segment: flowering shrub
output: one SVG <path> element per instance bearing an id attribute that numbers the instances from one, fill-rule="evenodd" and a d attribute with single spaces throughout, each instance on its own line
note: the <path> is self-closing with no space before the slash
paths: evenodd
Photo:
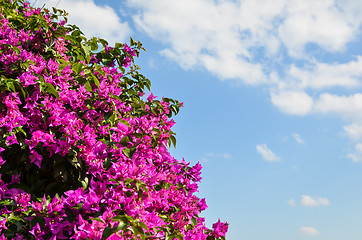
<path id="1" fill-rule="evenodd" d="M 200 180 L 200 164 L 192 166 L 184 161 L 179 162 L 169 154 L 168 148 L 176 142 L 174 134 L 171 129 L 175 122 L 171 118 L 183 104 L 176 100 L 165 98 L 158 100 L 151 94 L 146 96 L 145 91 L 150 89 L 150 81 L 138 72 L 139 67 L 134 64 L 134 59 L 142 49 L 142 44 L 131 39 L 130 45 L 117 43 L 111 48 L 105 40 L 98 38 L 87 40 L 75 25 L 66 25 L 66 12 L 53 8 L 52 14 L 48 9 L 34 8 L 22 0 L 0 0 L 0 239 L 196 239 L 224 239 L 229 224 L 218 221 L 211 230 L 205 227 L 203 218 L 198 216 L 207 206 L 204 199 L 196 198 L 197 184 Z"/>

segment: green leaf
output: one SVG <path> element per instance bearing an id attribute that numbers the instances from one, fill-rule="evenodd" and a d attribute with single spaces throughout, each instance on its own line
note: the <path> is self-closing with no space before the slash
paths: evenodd
<path id="1" fill-rule="evenodd" d="M 85 177 L 84 180 L 81 181 L 83 188 L 83 190 L 86 190 L 88 186 L 89 182 L 89 181 L 88 177 Z"/>
<path id="2" fill-rule="evenodd" d="M 169 139 L 172 143 L 175 149 L 176 149 L 176 137 L 173 135 L 172 134 L 169 138 Z"/>
<path id="3" fill-rule="evenodd" d="M 57 98 L 59 98 L 59 94 L 52 84 L 50 83 L 46 83 L 44 85 L 45 87 L 45 91 L 53 95 Z"/>
<path id="4" fill-rule="evenodd" d="M 82 208 L 83 203 L 78 203 L 78 204 L 72 207 L 72 209 L 82 209 L 83 207 Z"/>
<path id="5" fill-rule="evenodd" d="M 183 240 L 184 238 L 184 237 L 180 232 L 177 236 L 176 234 L 176 238 L 180 240 Z"/>
<path id="6" fill-rule="evenodd" d="M 115 48 L 118 49 L 122 47 L 122 44 L 118 42 L 115 43 Z"/>
<path id="7" fill-rule="evenodd" d="M 58 63 L 60 64 L 59 67 L 60 70 L 64 69 L 65 67 L 69 65 L 69 63 L 63 59 L 59 58 L 58 60 L 57 58 Z"/>
<path id="8" fill-rule="evenodd" d="M 91 50 L 91 47 L 87 46 L 83 44 L 81 44 L 83 50 L 85 54 L 87 62 L 89 62 Z"/>
<path id="9" fill-rule="evenodd" d="M 151 90 L 151 83 L 149 79 L 145 79 L 145 83 L 144 83 L 146 87 L 150 92 Z"/>
<path id="10" fill-rule="evenodd" d="M 128 157 L 128 158 L 132 158 L 130 156 L 130 152 L 131 152 L 129 148 L 127 148 L 123 149 L 123 151 L 124 155 Z"/>
<path id="11" fill-rule="evenodd" d="M 26 98 L 26 92 L 25 92 L 23 87 L 20 83 L 16 82 L 16 88 L 19 89 L 20 89 L 20 91 L 24 99 Z"/>
<path id="12" fill-rule="evenodd" d="M 18 216 L 15 215 L 14 212 L 12 212 L 7 219 L 8 221 L 12 222 L 16 221 L 20 221 L 25 222 L 25 221 L 22 217 Z"/>
<path id="13" fill-rule="evenodd" d="M 93 80 L 97 87 L 99 87 L 100 83 L 98 79 L 95 75 L 91 74 L 93 75 L 91 75 Z"/>
<path id="14" fill-rule="evenodd" d="M 7 80 L 6 85 L 8 88 L 10 90 L 14 92 L 16 91 L 15 88 L 14 83 L 12 81 L 8 81 Z"/>
<path id="15" fill-rule="evenodd" d="M 184 240 L 183 239 L 184 236 L 180 233 L 175 233 L 171 235 L 166 238 L 166 239 L 171 240 L 175 239 L 176 238 L 180 240 Z"/>
<path id="16" fill-rule="evenodd" d="M 174 100 L 170 98 L 163 98 L 164 103 L 165 102 L 168 102 L 175 103 L 175 100 Z"/>
<path id="17" fill-rule="evenodd" d="M 131 36 L 130 38 L 130 45 L 133 46 L 137 45 L 137 43 Z"/>
<path id="18" fill-rule="evenodd" d="M 110 112 L 105 112 L 104 115 L 104 120 L 107 121 L 110 119 L 113 114 L 113 112 L 108 111 Z"/>
<path id="19" fill-rule="evenodd" d="M 192 224 L 195 225 L 197 224 L 197 222 L 196 218 L 193 217 L 191 220 Z"/>
<path id="20" fill-rule="evenodd" d="M 98 39 L 99 41 L 103 46 L 104 47 L 109 44 L 108 43 L 106 40 L 99 38 Z"/>
<path id="21" fill-rule="evenodd" d="M 136 236 L 140 235 L 142 240 L 145 240 L 145 234 L 142 228 L 138 226 L 132 226 L 133 232 L 134 232 Z"/>
<path id="22" fill-rule="evenodd" d="M 97 51 L 98 50 L 98 46 L 97 39 L 96 38 L 92 38 L 88 43 L 90 45 L 91 49 L 91 51 Z"/>
<path id="23" fill-rule="evenodd" d="M 141 222 L 138 223 L 140 226 L 141 227 L 147 231 L 148 233 L 149 231 L 149 229 L 145 223 Z"/>
<path id="24" fill-rule="evenodd" d="M 115 221 L 127 223 L 133 223 L 134 221 L 134 220 L 131 216 L 125 215 L 119 215 L 113 218 L 114 222 Z"/>
<path id="25" fill-rule="evenodd" d="M 88 92 L 91 92 L 92 90 L 92 88 L 88 80 L 85 84 L 85 87 Z"/>
<path id="26" fill-rule="evenodd" d="M 123 137 L 120 141 L 121 144 L 125 146 L 132 140 L 127 136 L 125 137 Z"/>
<path id="27" fill-rule="evenodd" d="M 10 205 L 14 202 L 16 201 L 12 200 L 6 200 L 8 199 L 0 201 L 0 206 L 6 206 Z"/>
<path id="28" fill-rule="evenodd" d="M 91 218 L 91 220 L 95 220 L 99 222 L 104 224 L 104 221 L 100 218 L 98 217 L 94 217 L 96 218 Z"/>
<path id="29" fill-rule="evenodd" d="M 72 68 L 75 74 L 78 75 L 81 71 L 82 73 L 82 71 L 85 67 L 83 63 L 79 62 L 75 64 Z"/>
<path id="30" fill-rule="evenodd" d="M 102 239 L 106 239 L 111 235 L 114 233 L 114 228 L 112 228 L 109 226 L 108 226 L 103 230 Z"/>

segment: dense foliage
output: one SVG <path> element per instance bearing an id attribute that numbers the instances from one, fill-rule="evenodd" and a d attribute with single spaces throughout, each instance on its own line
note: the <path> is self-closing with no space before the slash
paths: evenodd
<path id="1" fill-rule="evenodd" d="M 151 94 L 145 96 L 145 91 L 150 90 L 150 81 L 138 72 L 139 67 L 134 64 L 134 59 L 142 49 L 142 44 L 131 39 L 130 45 L 117 43 L 111 48 L 105 40 L 98 38 L 87 40 L 77 26 L 66 24 L 66 12 L 56 9 L 51 10 L 34 8 L 22 0 L 0 0 L 0 239 L 224 239 L 228 225 L 219 221 L 211 229 L 205 228 L 204 219 L 198 216 L 207 207 L 204 199 L 196 198 L 197 184 L 200 180 L 201 165 L 190 166 L 184 161 L 180 162 L 170 156 L 168 149 L 176 140 L 171 128 L 174 124 L 171 116 L 177 113 L 182 105 L 176 100 L 165 98 L 158 100 Z"/>

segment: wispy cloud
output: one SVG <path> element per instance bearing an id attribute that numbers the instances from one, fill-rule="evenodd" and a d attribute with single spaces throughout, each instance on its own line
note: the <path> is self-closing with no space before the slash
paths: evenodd
<path id="1" fill-rule="evenodd" d="M 292 207 L 295 207 L 296 205 L 296 203 L 294 199 L 290 199 L 289 201 L 288 199 L 288 205 Z"/>
<path id="2" fill-rule="evenodd" d="M 347 135 L 348 136 L 354 140 L 360 140 L 362 137 L 362 125 L 358 123 L 354 123 L 349 125 L 344 126 L 344 130 Z"/>
<path id="3" fill-rule="evenodd" d="M 308 195 L 302 195 L 301 199 L 299 203 L 301 205 L 307 207 L 311 207 L 326 206 L 330 205 L 330 201 L 326 198 L 319 197 L 315 198 L 312 197 Z M 294 207 L 298 205 L 298 203 L 293 199 L 289 199 L 288 202 L 289 206 Z"/>
<path id="4" fill-rule="evenodd" d="M 296 142 L 300 144 L 304 144 L 304 140 L 303 139 L 299 134 L 295 133 L 292 134 L 292 135 Z"/>
<path id="5" fill-rule="evenodd" d="M 185 69 L 204 68 L 222 80 L 231 80 L 250 85 L 264 85 L 269 89 L 271 103 L 286 114 L 304 116 L 310 114 L 334 114 L 341 117 L 353 125 L 362 123 L 362 97 L 354 91 L 362 88 L 362 55 L 347 53 L 349 43 L 358 39 L 362 24 L 362 8 L 357 1 L 320 1 L 308 0 L 302 1 L 294 0 L 290 1 L 284 0 L 269 1 L 265 0 L 227 0 L 221 1 L 185 0 L 177 3 L 161 0 L 127 0 L 128 6 L 138 11 L 132 18 L 138 29 L 163 43 L 164 48 L 160 53 Z M 316 53 L 339 54 L 344 52 L 346 57 L 341 61 L 322 58 Z M 353 138 L 362 135 L 360 130 L 353 129 L 348 125 L 346 131 Z M 336 94 L 334 88 L 345 89 L 344 95 Z M 317 50 L 312 51 L 310 45 Z"/>
<path id="6" fill-rule="evenodd" d="M 131 33 L 131 30 L 127 22 L 121 20 L 117 12 L 112 8 L 110 6 L 104 5 L 101 6 L 96 4 L 93 0 L 61 0 L 56 8 L 65 9 L 69 14 L 68 19 L 70 23 L 75 24 L 82 30 L 87 37 L 91 37 L 94 36 L 103 38 L 107 40 L 112 45 L 116 42 L 122 42 L 127 41 Z M 37 6 L 41 6 L 45 3 L 45 6 L 49 8 L 56 5 L 58 2 L 58 0 L 38 0 L 36 3 Z"/>
<path id="7" fill-rule="evenodd" d="M 313 227 L 302 227 L 301 226 L 300 231 L 303 235 L 312 236 L 316 236 L 320 235 L 319 231 L 317 230 Z"/>
<path id="8" fill-rule="evenodd" d="M 355 145 L 355 149 L 354 153 L 347 154 L 347 158 L 353 159 L 351 160 L 354 162 L 361 162 L 362 160 L 362 142 L 359 142 Z"/>
<path id="9" fill-rule="evenodd" d="M 319 197 L 317 198 L 312 198 L 312 197 L 307 195 L 303 195 L 301 200 L 301 204 L 304 206 L 325 206 L 330 205 L 330 203 L 328 199 Z"/>
<path id="10" fill-rule="evenodd" d="M 266 0 L 224 1 L 185 0 L 177 3 L 160 0 L 128 0 L 128 5 L 139 10 L 133 19 L 137 26 L 152 37 L 160 39 L 169 46 L 161 52 L 166 56 L 176 61 L 187 69 L 200 65 L 224 79 L 237 78 L 248 84 L 255 84 L 270 81 L 270 69 L 267 64 L 276 60 L 275 56 L 281 56 L 281 47 L 286 48 L 290 57 L 307 61 L 306 44 L 314 43 L 324 50 L 333 52 L 343 50 L 348 42 L 353 41 L 362 18 L 351 18 L 350 15 L 352 10 L 349 6 L 331 1 L 316 2 L 311 0 L 303 1 L 293 1 L 279 0 L 271 2 Z M 337 79 L 338 75 L 333 75 L 333 71 L 348 73 L 344 67 L 333 67 L 322 63 L 309 71 L 302 71 L 301 77 L 314 73 L 314 81 L 309 81 L 312 87 L 320 81 L 332 86 L 334 81 L 326 81 L 329 72 L 333 78 L 338 80 L 336 84 L 349 85 L 348 81 L 344 83 Z M 299 69 L 290 64 L 285 67 L 285 72 L 295 76 Z M 264 62 L 258 62 L 257 57 L 262 52 L 264 56 Z M 353 76 L 354 72 L 348 75 Z"/>
<path id="11" fill-rule="evenodd" d="M 281 90 L 283 91 L 277 90 L 279 91 L 273 91 L 271 94 L 271 102 L 276 106 L 283 112 L 287 114 L 295 115 L 299 115 L 301 116 L 309 114 L 312 111 L 314 102 L 312 98 L 308 94 L 303 91 L 299 90 L 295 91 L 296 90 Z"/>
<path id="12" fill-rule="evenodd" d="M 261 144 L 256 146 L 257 152 L 261 155 L 264 160 L 269 161 L 280 161 L 281 159 L 273 152 L 268 148 L 266 144 Z"/>

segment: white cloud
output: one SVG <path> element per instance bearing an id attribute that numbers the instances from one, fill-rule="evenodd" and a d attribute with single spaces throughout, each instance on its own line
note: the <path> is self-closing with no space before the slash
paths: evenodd
<path id="1" fill-rule="evenodd" d="M 361 22 L 362 18 L 361 11 L 362 13 L 362 6 L 360 2 L 355 0 L 337 0 L 337 5 L 342 9 L 345 14 L 345 16 L 347 19 L 348 17 L 350 22 L 354 21 L 357 23 Z"/>
<path id="2" fill-rule="evenodd" d="M 330 203 L 328 199 L 319 197 L 320 198 L 312 198 L 312 197 L 307 195 L 303 195 L 301 201 L 301 205 L 309 207 L 314 206 L 312 207 L 323 206 L 321 205 L 325 206 L 330 205 Z"/>
<path id="3" fill-rule="evenodd" d="M 77 25 L 86 36 L 90 37 L 94 36 L 103 38 L 107 40 L 110 44 L 114 44 L 116 42 L 122 42 L 127 41 L 131 33 L 130 27 L 127 22 L 122 22 L 120 18 L 116 12 L 110 7 L 105 5 L 101 6 L 95 4 L 93 0 L 61 0 L 56 8 L 65 9 L 69 14 L 68 18 L 68 22 Z M 42 6 L 43 4 L 47 4 L 45 6 L 49 8 L 56 5 L 58 2 L 58 0 L 41 0 L 36 3 L 37 6 Z"/>
<path id="4" fill-rule="evenodd" d="M 282 91 L 284 92 L 272 93 L 271 95 L 271 99 L 272 103 L 276 106 L 283 112 L 288 114 L 297 115 L 305 115 L 309 113 L 312 109 L 313 105 L 313 99 L 307 93 L 300 91 Z"/>
<path id="5" fill-rule="evenodd" d="M 354 140 L 358 140 L 362 138 L 362 125 L 357 123 L 355 123 L 348 125 L 344 126 L 344 130 L 347 134 L 348 136 Z"/>
<path id="6" fill-rule="evenodd" d="M 362 143 L 359 143 L 355 145 L 356 150 L 358 153 L 362 153 Z"/>
<path id="7" fill-rule="evenodd" d="M 313 236 L 317 236 L 321 234 L 313 227 L 301 227 L 300 230 L 300 232 L 304 235 Z"/>
<path id="8" fill-rule="evenodd" d="M 256 148 L 259 154 L 261 154 L 262 158 L 267 161 L 280 161 L 281 159 L 273 152 L 268 148 L 266 144 L 259 144 L 261 145 L 257 145 Z"/>
<path id="9" fill-rule="evenodd" d="M 354 162 L 361 162 L 362 160 L 362 143 L 360 142 L 358 142 L 357 144 L 356 142 L 355 149 L 354 153 L 348 153 L 346 157 L 351 159 Z"/>
<path id="10" fill-rule="evenodd" d="M 294 139 L 295 139 L 297 143 L 302 144 L 304 144 L 304 140 L 303 139 L 299 134 L 295 133 L 292 134 L 292 135 Z"/>
<path id="11" fill-rule="evenodd" d="M 222 157 L 226 159 L 231 158 L 231 155 L 226 153 L 225 153 L 221 155 L 223 156 Z"/>
<path id="12" fill-rule="evenodd" d="M 279 28 L 279 33 L 283 42 L 287 47 L 291 55 L 299 54 L 307 43 L 314 43 L 330 51 L 338 51 L 343 49 L 346 43 L 353 39 L 358 23 L 354 23 L 349 20 L 340 9 L 336 6 L 334 1 L 330 0 L 322 1 L 307 0 L 301 1 L 296 0 L 294 1 L 289 1 L 289 4 L 286 4 L 286 16 L 284 21 Z"/>
<path id="13" fill-rule="evenodd" d="M 357 59 L 346 63 L 334 63 L 330 64 L 319 62 L 312 62 L 310 67 L 306 68 L 298 67 L 292 64 L 287 71 L 288 87 L 300 89 L 307 89 L 305 88 L 321 90 L 322 89 L 326 89 L 334 87 L 341 87 L 350 88 L 354 87 L 361 86 L 360 79 L 362 75 L 362 57 L 358 56 Z"/>
<path id="14" fill-rule="evenodd" d="M 330 201 L 326 198 L 320 198 L 322 197 L 314 198 L 308 195 L 303 195 L 301 198 L 300 202 L 298 202 L 293 199 L 291 199 L 287 201 L 289 206 L 294 207 L 298 205 L 304 206 L 307 207 L 313 207 L 326 206 L 330 205 Z"/>
<path id="15" fill-rule="evenodd" d="M 152 37 L 159 39 L 169 46 L 161 51 L 162 54 L 180 64 L 184 69 L 188 69 L 198 66 L 202 66 L 221 79 L 242 79 L 245 83 L 252 84 L 264 83 L 267 79 L 261 64 L 252 62 L 253 56 L 248 49 L 252 45 L 250 37 L 250 30 L 245 21 L 241 20 L 243 10 L 239 2 L 225 1 L 215 3 L 211 1 L 201 0 L 187 0 L 175 2 L 160 0 L 147 1 L 143 0 L 133 0 L 128 2 L 129 5 L 136 8 L 141 11 L 133 18 L 138 27 Z M 267 26 L 262 24 L 257 26 L 262 27 Z M 242 22 L 247 25 L 240 24 Z"/>
<path id="16" fill-rule="evenodd" d="M 317 112 L 326 114 L 329 113 L 334 113 L 339 115 L 347 120 L 357 121 L 362 119 L 362 94 L 358 93 L 348 96 L 341 96 L 329 93 L 325 93 L 320 95 L 319 99 L 315 103 L 314 110 Z"/>
<path id="17" fill-rule="evenodd" d="M 291 58 L 305 59 L 306 55 L 305 49 L 308 44 L 312 43 L 328 51 L 340 51 L 346 48 L 346 44 L 355 39 L 362 21 L 362 17 L 351 18 L 351 4 L 338 4 L 332 0 L 320 1 L 308 0 L 302 1 L 294 0 L 290 1 L 284 0 L 271 1 L 263 0 L 250 0 L 238 1 L 226 0 L 222 1 L 188 0 L 173 2 L 165 0 L 128 0 L 128 5 L 138 10 L 133 18 L 136 25 L 150 36 L 163 42 L 168 46 L 161 52 L 166 56 L 178 62 L 183 68 L 188 69 L 200 65 L 224 80 L 237 78 L 248 84 L 257 84 L 269 81 L 269 65 L 278 61 L 282 55 L 280 50 L 282 46 L 286 48 Z M 318 87 L 325 85 L 341 84 L 354 85 L 355 81 L 351 78 L 348 83 L 343 83 L 335 76 L 328 82 L 328 68 L 343 75 L 349 72 L 345 67 L 340 69 L 334 64 L 330 65 L 321 63 L 313 72 L 318 72 L 322 80 L 308 82 L 313 86 Z M 292 68 L 293 65 L 287 64 L 285 70 L 290 69 L 292 75 L 298 73 L 298 68 Z M 258 59 L 262 53 L 262 61 Z M 308 76 L 308 72 L 304 72 L 304 76 Z M 311 75 L 315 78 L 319 76 Z"/>
<path id="18" fill-rule="evenodd" d="M 324 54 L 336 54 L 345 51 L 350 43 L 358 38 L 362 21 L 361 3 L 353 0 L 330 0 L 318 1 L 278 0 L 274 1 L 262 0 L 228 0 L 218 1 L 196 0 L 173 1 L 161 0 L 127 0 L 128 6 L 138 10 L 133 19 L 136 26 L 150 36 L 164 43 L 161 54 L 173 60 L 186 70 L 201 66 L 222 80 L 237 80 L 249 85 L 264 84 L 270 91 L 271 102 L 281 111 L 287 114 L 303 116 L 310 114 L 319 114 L 334 113 L 350 121 L 360 120 L 362 123 L 361 98 L 358 94 L 341 96 L 332 93 L 333 88 L 352 90 L 361 87 L 362 71 L 362 56 L 349 56 L 341 62 L 331 62 L 320 57 Z M 317 49 L 317 54 L 310 50 L 311 46 Z"/>

